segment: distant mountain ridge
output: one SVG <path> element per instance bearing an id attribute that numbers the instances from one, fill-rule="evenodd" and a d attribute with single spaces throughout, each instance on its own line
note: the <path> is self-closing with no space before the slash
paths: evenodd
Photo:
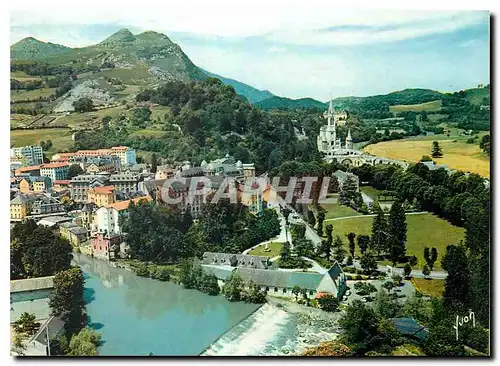
<path id="1" fill-rule="evenodd" d="M 210 72 L 200 68 L 205 74 L 211 77 L 217 78 L 227 85 L 231 85 L 235 89 L 236 93 L 244 96 L 252 103 L 256 103 L 268 98 L 275 96 L 267 90 L 260 90 L 248 85 L 233 79 L 227 78 Z"/>
<path id="2" fill-rule="evenodd" d="M 270 97 L 254 104 L 262 109 L 266 110 L 277 109 L 304 109 L 315 108 L 322 109 L 327 108 L 327 103 L 324 103 L 311 98 L 290 99 L 290 98 L 275 96 Z"/>

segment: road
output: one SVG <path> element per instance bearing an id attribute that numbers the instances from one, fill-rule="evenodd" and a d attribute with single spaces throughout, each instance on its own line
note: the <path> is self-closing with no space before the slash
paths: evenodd
<path id="1" fill-rule="evenodd" d="M 431 271 L 431 273 L 428 277 L 428 278 L 439 279 L 446 279 L 447 275 L 448 275 L 446 271 Z M 411 273 L 412 278 L 413 277 L 420 278 L 424 278 L 427 276 L 424 276 L 421 270 L 418 270 L 414 269 Z M 404 270 L 401 268 L 397 268 L 391 267 L 392 269 L 393 274 L 398 274 L 404 277 Z M 385 265 L 378 265 L 378 270 L 380 271 L 387 272 L 389 266 Z M 354 260 L 353 262 L 353 266 L 358 269 L 361 269 L 361 265 L 359 264 L 359 260 Z"/>
<path id="2" fill-rule="evenodd" d="M 369 214 L 367 215 L 346 216 L 342 217 L 328 219 L 324 220 L 324 222 L 340 220 L 349 219 L 354 219 L 364 217 L 373 217 L 378 216 L 375 214 Z M 425 211 L 420 211 L 418 212 L 410 212 L 404 213 L 408 216 L 409 215 L 415 215 L 426 214 L 429 212 Z"/>

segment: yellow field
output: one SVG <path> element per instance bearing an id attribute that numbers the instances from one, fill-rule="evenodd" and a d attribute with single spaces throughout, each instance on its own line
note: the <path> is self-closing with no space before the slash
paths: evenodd
<path id="1" fill-rule="evenodd" d="M 400 105 L 390 106 L 389 108 L 392 113 L 398 112 L 411 111 L 416 112 L 429 111 L 440 111 L 441 109 L 441 100 L 435 100 L 437 101 L 433 101 L 419 104 L 405 105 Z"/>
<path id="2" fill-rule="evenodd" d="M 479 174 L 485 177 L 490 177 L 490 161 L 488 157 L 480 151 L 478 144 L 468 144 L 464 141 L 443 140 L 439 139 L 439 144 L 442 148 L 443 158 L 435 159 L 436 163 L 448 165 L 450 168 Z M 411 162 L 417 162 L 424 155 L 431 155 L 432 140 L 396 140 L 383 142 L 367 146 L 364 150 L 373 155 Z"/>

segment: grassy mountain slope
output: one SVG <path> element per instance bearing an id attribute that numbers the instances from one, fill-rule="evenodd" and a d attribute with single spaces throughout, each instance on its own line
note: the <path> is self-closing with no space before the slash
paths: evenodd
<path id="1" fill-rule="evenodd" d="M 29 37 L 21 40 L 14 44 L 10 47 L 11 55 L 11 59 L 27 60 L 40 59 L 62 54 L 70 52 L 71 48 L 57 44 L 52 43 L 48 42 L 43 42 L 31 37 Z"/>
<path id="2" fill-rule="evenodd" d="M 266 110 L 277 109 L 307 109 L 314 108 L 323 109 L 327 108 L 327 104 L 313 99 L 311 98 L 291 99 L 284 97 L 274 96 L 258 102 L 254 104 L 262 109 Z"/>
<path id="3" fill-rule="evenodd" d="M 233 79 L 227 78 L 210 72 L 202 69 L 205 74 L 211 77 L 217 78 L 227 85 L 231 85 L 235 89 L 236 93 L 243 96 L 247 98 L 250 102 L 255 103 L 259 102 L 263 100 L 275 96 L 267 90 L 260 90 L 248 85 Z"/>

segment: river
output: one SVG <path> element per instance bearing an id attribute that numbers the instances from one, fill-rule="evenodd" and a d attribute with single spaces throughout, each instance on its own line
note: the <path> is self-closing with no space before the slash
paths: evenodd
<path id="1" fill-rule="evenodd" d="M 221 296 L 210 296 L 195 290 L 187 290 L 176 284 L 140 277 L 124 269 L 111 267 L 107 262 L 91 258 L 83 254 L 73 253 L 73 261 L 82 268 L 85 278 L 85 286 L 84 295 L 89 322 L 89 326 L 102 334 L 102 344 L 99 348 L 99 355 L 168 355 L 247 356 L 286 355 L 302 352 L 305 348 L 335 337 L 337 332 L 336 322 L 337 314 L 332 314 L 277 299 L 269 299 L 270 303 L 262 306 L 240 302 L 231 303 Z"/>
<path id="2" fill-rule="evenodd" d="M 100 355 L 170 355 L 198 355 L 229 330 L 246 318 L 260 306 L 243 302 L 231 303 L 221 296 L 210 296 L 195 290 L 187 290 L 176 284 L 139 277 L 132 273 L 123 269 L 115 268 L 103 261 L 91 258 L 82 254 L 74 253 L 73 261 L 82 268 L 85 276 L 85 290 L 84 294 L 90 327 L 101 333 L 103 342 L 99 349 Z"/>

